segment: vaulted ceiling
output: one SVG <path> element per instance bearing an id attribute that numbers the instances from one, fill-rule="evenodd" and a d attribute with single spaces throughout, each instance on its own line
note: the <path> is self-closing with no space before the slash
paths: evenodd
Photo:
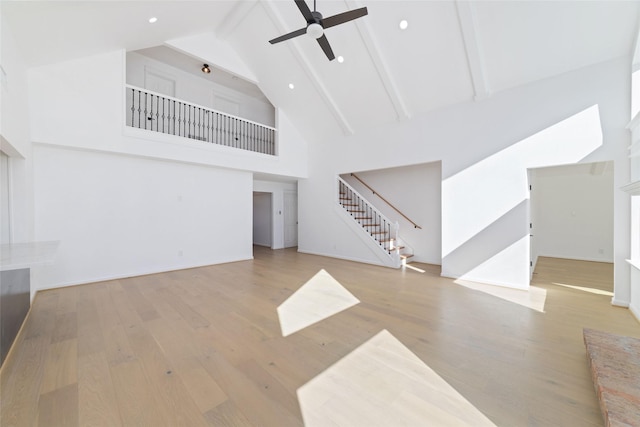
<path id="1" fill-rule="evenodd" d="M 336 55 L 344 56 L 344 62 L 328 61 L 316 41 L 305 36 L 274 45 L 269 45 L 268 40 L 304 26 L 305 22 L 292 0 L 247 0 L 243 1 L 86 1 L 70 2 L 48 1 L 2 1 L 2 14 L 28 65 L 40 65 L 116 49 L 134 50 L 161 45 L 170 40 L 213 33 L 236 52 L 252 73 L 258 86 L 275 106 L 282 108 L 298 128 L 313 141 L 327 138 L 410 118 L 458 103 L 479 102 L 499 92 L 593 64 L 624 56 L 630 59 L 635 48 L 640 12 L 640 1 L 485 1 L 317 0 L 317 8 L 326 16 L 365 6 L 370 13 L 365 17 L 327 30 L 326 34 Z M 408 20 L 408 29 L 401 30 L 398 23 L 403 19 Z M 147 22 L 151 15 L 159 18 L 153 26 Z M 197 59 L 215 64 L 216 57 Z"/>

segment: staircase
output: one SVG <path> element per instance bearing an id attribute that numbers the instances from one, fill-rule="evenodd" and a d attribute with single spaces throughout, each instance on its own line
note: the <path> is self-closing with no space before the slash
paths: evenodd
<path id="1" fill-rule="evenodd" d="M 361 226 L 364 233 L 371 237 L 386 254 L 391 258 L 393 266 L 397 268 L 404 266 L 413 255 L 412 249 L 403 243 L 400 239 L 398 233 L 399 226 L 397 222 L 392 222 L 372 205 L 361 195 L 346 182 L 342 178 L 338 177 L 338 202 L 350 217 Z"/>

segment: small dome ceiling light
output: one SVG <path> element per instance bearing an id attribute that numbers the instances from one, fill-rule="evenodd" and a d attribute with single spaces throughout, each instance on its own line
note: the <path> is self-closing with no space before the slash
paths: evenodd
<path id="1" fill-rule="evenodd" d="M 343 63 L 344 61 L 344 57 L 342 56 L 338 56 L 337 59 L 339 63 Z"/>
<path id="2" fill-rule="evenodd" d="M 158 19 L 156 18 L 158 17 L 153 17 L 149 18 L 148 22 L 151 23 L 156 23 Z"/>
<path id="3" fill-rule="evenodd" d="M 406 20 L 401 20 L 399 24 L 399 28 L 402 30 L 404 30 L 408 28 L 408 21 Z"/>
<path id="4" fill-rule="evenodd" d="M 312 23 L 307 27 L 306 32 L 307 34 L 315 39 L 319 39 L 323 35 L 324 31 L 323 27 L 320 24 L 316 23 Z"/>
<path id="5" fill-rule="evenodd" d="M 207 74 L 211 73 L 211 69 L 210 69 L 208 64 L 204 64 L 201 70 L 203 73 Z"/>
<path id="6" fill-rule="evenodd" d="M 289 83 L 289 86 L 288 84 L 289 89 L 294 89 L 295 87 L 293 83 Z"/>

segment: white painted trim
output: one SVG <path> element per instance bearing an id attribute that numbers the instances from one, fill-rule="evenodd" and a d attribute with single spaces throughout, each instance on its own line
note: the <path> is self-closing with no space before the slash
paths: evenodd
<path id="1" fill-rule="evenodd" d="M 639 111 L 626 126 L 626 129 L 628 129 L 632 131 L 636 129 L 636 128 L 640 128 L 640 113 Z"/>
<path id="2" fill-rule="evenodd" d="M 441 271 L 440 276 L 446 278 L 463 281 L 502 287 L 511 289 L 522 290 L 529 290 L 531 285 L 527 284 L 525 287 L 518 286 L 514 286 L 512 283 L 496 281 L 490 281 L 482 280 L 482 281 L 472 278 L 465 278 L 463 274 L 458 274 L 447 271 Z"/>
<path id="3" fill-rule="evenodd" d="M 475 6 L 473 2 L 467 1 L 456 0 L 456 5 L 467 58 L 470 73 L 474 89 L 475 95 L 474 99 L 477 101 L 491 97 L 491 91 L 487 79 L 484 63 L 482 45 L 477 28 L 477 23 Z"/>
<path id="4" fill-rule="evenodd" d="M 630 304 L 629 301 L 625 301 L 617 300 L 614 296 L 611 301 L 611 304 L 614 306 L 624 308 L 629 308 Z"/>
<path id="5" fill-rule="evenodd" d="M 631 158 L 640 156 L 640 139 L 638 139 L 630 145 L 629 150 L 630 152 L 629 157 Z"/>
<path id="6" fill-rule="evenodd" d="M 411 118 L 411 114 L 408 109 L 399 89 L 398 89 L 392 74 L 389 70 L 387 63 L 382 56 L 380 47 L 375 37 L 374 32 L 366 19 L 360 19 L 354 21 L 362 39 L 367 49 L 367 51 L 376 69 L 378 75 L 382 83 L 397 114 L 397 118 L 402 121 Z M 358 0 L 344 0 L 350 9 L 355 9 L 363 7 Z"/>
<path id="7" fill-rule="evenodd" d="M 320 77 L 315 71 L 307 57 L 299 46 L 298 42 L 294 39 L 287 42 L 286 44 L 292 51 L 294 57 L 298 62 L 303 70 L 305 72 L 343 131 L 346 136 L 353 135 L 354 131 L 339 107 L 330 94 L 330 92 L 321 81 Z M 267 14 L 281 34 L 287 33 L 288 31 L 284 24 L 284 20 L 274 6 L 271 1 L 261 1 L 260 3 L 264 8 Z"/>
<path id="8" fill-rule="evenodd" d="M 627 259 L 626 258 L 627 263 L 628 263 L 633 267 L 640 271 L 640 261 L 633 260 Z"/>
<path id="9" fill-rule="evenodd" d="M 248 15 L 258 2 L 257 0 L 247 0 L 236 2 L 235 6 L 229 11 L 215 30 L 215 34 L 218 39 L 224 41 L 231 35 L 241 22 L 245 20 Z"/>
<path id="10" fill-rule="evenodd" d="M 218 261 L 210 263 L 177 266 L 173 268 L 157 270 L 147 270 L 139 272 L 102 276 L 79 281 L 73 281 L 49 285 L 36 289 L 34 295 L 39 291 L 74 286 L 96 283 L 106 281 L 123 279 L 143 276 L 182 270 L 212 266 L 222 264 L 253 260 L 253 256 L 246 258 L 236 258 L 222 259 Z"/>
<path id="11" fill-rule="evenodd" d="M 538 254 L 538 257 L 542 257 L 560 259 L 575 260 L 577 261 L 596 262 L 611 264 L 614 264 L 614 261 L 611 259 L 600 259 L 584 257 L 575 257 L 563 255 Z"/>
<path id="12" fill-rule="evenodd" d="M 640 181 L 635 181 L 619 188 L 624 191 L 633 196 L 637 196 L 640 195 Z"/>
<path id="13" fill-rule="evenodd" d="M 7 168 L 6 175 L 7 183 L 6 181 L 7 189 L 7 205 L 9 234 L 8 239 L 8 243 L 13 243 L 15 239 L 14 224 L 15 226 L 14 197 L 14 173 L 13 162 L 12 157 L 5 154 L 7 158 Z"/>
<path id="14" fill-rule="evenodd" d="M 640 311 L 637 311 L 633 306 L 629 306 L 629 311 L 631 312 L 638 322 L 640 322 Z"/>

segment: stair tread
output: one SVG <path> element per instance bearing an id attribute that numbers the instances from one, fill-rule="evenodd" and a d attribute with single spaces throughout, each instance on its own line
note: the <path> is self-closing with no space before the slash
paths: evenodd
<path id="1" fill-rule="evenodd" d="M 400 258 L 405 259 L 410 258 L 414 256 L 413 254 L 402 254 L 401 253 Z"/>

